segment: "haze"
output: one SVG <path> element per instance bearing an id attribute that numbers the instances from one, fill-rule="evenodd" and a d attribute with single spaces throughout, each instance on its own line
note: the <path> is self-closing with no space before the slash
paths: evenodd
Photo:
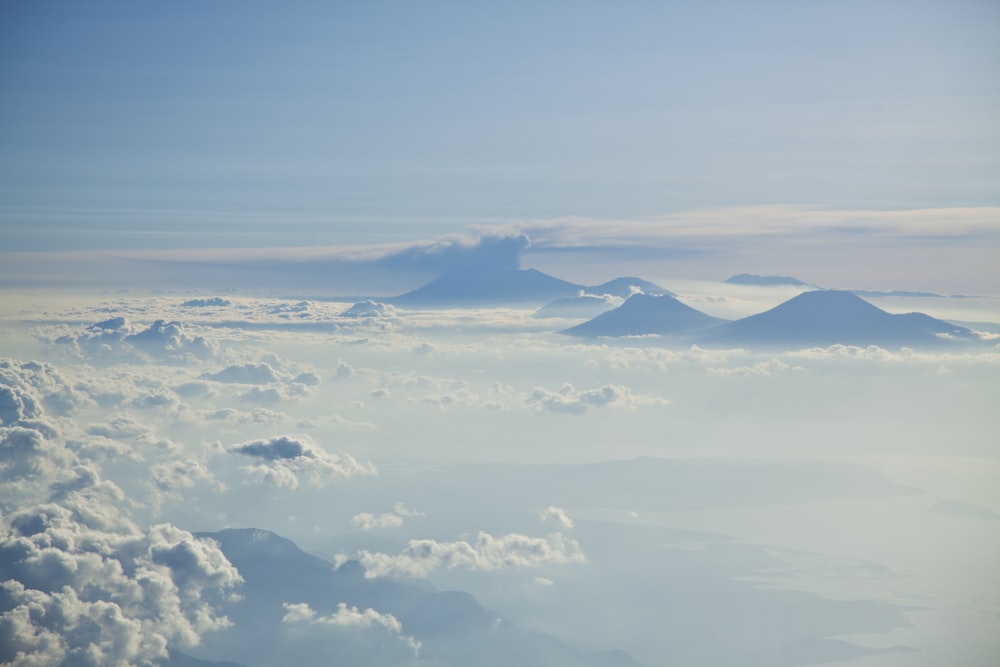
<path id="1" fill-rule="evenodd" d="M 0 663 L 16 665 L 429 665 L 871 667 L 993 666 L 1000 654 L 1000 416 L 1000 191 L 998 8 L 992 2 L 614 3 L 499 3 L 5 3 L 0 14 Z"/>

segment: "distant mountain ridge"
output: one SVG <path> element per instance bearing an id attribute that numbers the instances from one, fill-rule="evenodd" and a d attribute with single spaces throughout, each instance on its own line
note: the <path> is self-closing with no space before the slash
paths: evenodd
<path id="1" fill-rule="evenodd" d="M 624 651 L 581 652 L 548 635 L 523 630 L 485 609 L 467 592 L 434 590 L 426 581 L 404 581 L 365 577 L 365 569 L 358 561 L 348 561 L 338 566 L 300 550 L 293 542 L 270 531 L 248 528 L 196 533 L 197 537 L 213 539 L 244 579 L 237 598 L 231 599 L 223 610 L 233 622 L 232 627 L 205 636 L 197 652 L 234 659 L 239 662 L 216 663 L 181 653 L 162 663 L 164 667 L 199 667 L 240 665 L 305 664 L 285 652 L 303 650 L 300 644 L 291 644 L 281 631 L 287 604 L 306 604 L 318 614 L 333 614 L 341 602 L 361 610 L 372 609 L 381 614 L 391 614 L 402 626 L 401 633 L 420 640 L 420 662 L 447 667 L 521 665 L 528 667 L 641 667 Z M 316 656 L 306 664 L 384 665 L 400 663 L 380 660 L 379 654 L 358 653 L 358 643 L 343 647 L 344 654 Z"/>
<path id="2" fill-rule="evenodd" d="M 764 286 L 780 286 L 784 285 L 793 286 L 809 287 L 809 284 L 795 278 L 787 276 L 759 275 L 754 274 L 743 273 L 734 275 L 723 281 L 729 284 Z"/>
<path id="3" fill-rule="evenodd" d="M 416 289 L 398 296 L 382 300 L 393 305 L 408 307 L 472 307 L 541 305 L 561 299 L 572 299 L 587 293 L 596 296 L 608 295 L 625 298 L 638 291 L 654 294 L 669 294 L 668 290 L 649 281 L 634 277 L 620 277 L 595 286 L 588 286 L 563 280 L 534 269 L 494 268 L 466 268 L 452 271 Z"/>
<path id="4" fill-rule="evenodd" d="M 451 271 L 421 287 L 385 301 L 397 306 L 422 307 L 473 307 L 482 306 L 539 304 L 578 294 L 584 286 L 559 279 L 533 269 L 520 269 L 498 268 L 480 269 L 476 268 Z"/>
<path id="5" fill-rule="evenodd" d="M 634 296 L 617 309 L 602 314 L 589 321 L 560 333 L 583 337 L 657 335 L 676 336 L 700 344 L 751 344 L 764 347 L 786 345 L 905 345 L 938 346 L 957 341 L 971 342 L 979 340 L 970 330 L 921 313 L 891 314 L 867 302 L 850 291 L 817 290 L 802 293 L 765 312 L 734 321 L 724 321 L 687 306 L 672 297 Z"/>
<path id="6" fill-rule="evenodd" d="M 654 283 L 635 277 L 620 277 L 601 284 L 585 288 L 576 296 L 558 299 L 543 306 L 535 312 L 534 317 L 539 318 L 558 317 L 584 319 L 590 319 L 619 306 L 632 295 L 637 293 L 673 296 L 672 292 Z"/>
<path id="7" fill-rule="evenodd" d="M 970 341 L 977 339 L 971 331 L 921 313 L 891 314 L 864 300 L 852 292 L 835 290 L 817 290 L 800 294 L 767 311 L 728 323 L 704 334 L 699 340 L 714 343 L 750 343 L 768 345 L 792 344 L 823 345 L 845 344 L 862 346 L 873 345 L 912 345 L 935 346 L 947 343 L 945 336 Z"/>

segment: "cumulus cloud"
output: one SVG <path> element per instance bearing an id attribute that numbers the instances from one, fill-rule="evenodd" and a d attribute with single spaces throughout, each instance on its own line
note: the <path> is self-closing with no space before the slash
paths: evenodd
<path id="1" fill-rule="evenodd" d="M 634 394 L 628 386 L 610 385 L 588 390 L 577 390 L 573 385 L 566 383 L 557 391 L 538 387 L 525 399 L 528 405 L 537 408 L 565 414 L 582 414 L 592 407 L 632 408 L 669 405 L 669 401 L 659 396 L 644 394 Z"/>
<path id="2" fill-rule="evenodd" d="M 60 505 L 48 504 L 16 512 L 3 520 L 4 535 L 0 548 L 3 600 L 0 607 L 0 661 L 24 664 L 133 665 L 166 658 L 169 646 L 189 647 L 198 644 L 203 633 L 229 626 L 228 619 L 215 613 L 216 604 L 242 581 L 239 575 L 213 541 L 197 539 L 189 533 L 164 523 L 141 533 L 120 525 L 116 533 L 94 528 Z"/>
<path id="3" fill-rule="evenodd" d="M 71 385 L 51 364 L 35 361 L 24 362 L 10 359 L 0 359 L 0 424 L 11 424 L 18 420 L 37 418 L 43 409 L 51 414 L 66 415 L 78 408 L 91 406 L 95 403 L 91 398 Z"/>
<path id="4" fill-rule="evenodd" d="M 556 524 L 565 529 L 572 529 L 574 526 L 574 522 L 563 509 L 555 506 L 550 505 L 539 513 L 539 517 L 540 521 L 554 521 Z"/>
<path id="5" fill-rule="evenodd" d="M 533 537 L 512 533 L 497 537 L 481 531 L 474 542 L 463 540 L 441 542 L 431 539 L 412 539 L 403 551 L 395 555 L 362 550 L 352 558 L 364 565 L 366 578 L 388 577 L 425 577 L 437 568 L 454 569 L 458 568 L 477 571 L 495 571 L 504 569 L 537 567 L 552 564 L 558 565 L 586 562 L 579 543 L 556 532 L 545 537 Z M 347 555 L 338 555 L 338 563 L 348 560 Z"/>
<path id="6" fill-rule="evenodd" d="M 228 619 L 217 612 L 218 606 L 240 582 L 240 576 L 215 544 L 165 523 L 140 531 L 127 512 L 134 503 L 90 462 L 82 459 L 47 422 L 31 378 L 14 373 L 4 376 L 9 386 L 18 386 L 17 397 L 32 399 L 7 408 L 7 418 L 18 418 L 0 429 L 0 511 L 0 662 L 18 664 L 129 665 L 150 663 L 167 656 L 168 646 L 189 647 L 198 643 L 202 634 L 228 625 Z"/>
<path id="7" fill-rule="evenodd" d="M 288 415 L 263 408 L 256 408 L 250 411 L 242 411 L 231 408 L 220 408 L 200 413 L 204 419 L 210 422 L 220 422 L 233 425 L 238 424 L 277 424 L 289 419 Z"/>
<path id="8" fill-rule="evenodd" d="M 908 347 L 902 347 L 897 350 L 891 350 L 873 345 L 864 347 L 838 344 L 825 347 L 808 348 L 786 352 L 785 356 L 793 359 L 808 360 L 850 360 L 870 362 L 938 364 L 944 362 L 953 362 L 979 364 L 991 364 L 1000 363 L 1000 351 L 993 349 L 980 351 L 962 352 L 917 351 Z"/>
<path id="9" fill-rule="evenodd" d="M 229 300 L 221 297 L 212 297 L 208 298 L 199 298 L 187 300 L 181 303 L 180 306 L 186 308 L 228 307 L 233 303 Z"/>
<path id="10" fill-rule="evenodd" d="M 247 363 L 230 365 L 217 372 L 203 375 L 204 378 L 218 382 L 227 383 L 256 384 L 266 384 L 279 381 L 280 377 L 272 366 L 263 362 L 261 363 Z"/>
<path id="11" fill-rule="evenodd" d="M 391 614 L 378 612 L 370 607 L 362 610 L 341 602 L 334 613 L 321 616 L 306 603 L 283 603 L 285 612 L 281 623 L 294 626 L 317 628 L 338 628 L 355 631 L 381 630 L 397 637 L 417 657 L 421 643 L 414 638 L 403 634 L 403 627 L 396 617 Z"/>
<path id="12" fill-rule="evenodd" d="M 200 461 L 193 459 L 174 459 L 158 463 L 150 467 L 150 481 L 155 488 L 161 491 L 169 492 L 193 488 L 197 482 L 202 481 L 212 484 L 216 490 L 222 491 L 224 486 L 216 480 L 213 473 Z"/>
<path id="13" fill-rule="evenodd" d="M 193 331 L 191 326 L 179 322 L 160 319 L 154 321 L 145 328 L 133 325 L 127 318 L 119 316 L 94 323 L 84 328 L 70 327 L 68 331 L 51 339 L 53 344 L 72 351 L 78 358 L 176 363 L 185 363 L 200 359 L 212 358 L 221 351 L 218 342 L 208 336 L 206 332 Z"/>
<path id="14" fill-rule="evenodd" d="M 341 317 L 352 318 L 363 318 L 376 319 L 387 318 L 391 319 L 396 317 L 396 309 L 394 306 L 371 300 L 367 300 L 353 304 L 341 313 Z"/>
<path id="15" fill-rule="evenodd" d="M 7 503 L 19 503 L 37 501 L 47 494 L 50 486 L 66 479 L 72 466 L 77 463 L 77 458 L 62 442 L 54 431 L 45 428 L 44 423 L 23 422 L 10 427 L 0 427 L 0 501 Z"/>
<path id="16" fill-rule="evenodd" d="M 371 531 L 379 529 L 392 528 L 397 528 L 403 526 L 404 522 L 403 517 L 393 513 L 382 513 L 377 515 L 372 513 L 364 512 L 352 516 L 350 521 L 352 525 L 364 531 Z"/>
<path id="17" fill-rule="evenodd" d="M 711 366 L 707 368 L 709 372 L 720 375 L 755 375 L 766 376 L 781 372 L 792 370 L 802 370 L 801 367 L 794 367 L 778 358 L 772 357 L 768 359 L 760 361 L 748 366 L 730 367 L 717 367 Z"/>
<path id="18" fill-rule="evenodd" d="M 228 453 L 254 458 L 257 463 L 241 467 L 253 479 L 273 486 L 285 488 L 298 488 L 302 480 L 313 484 L 320 484 L 331 479 L 378 474 L 375 468 L 370 462 L 362 464 L 348 454 L 330 454 L 314 446 L 306 437 L 278 436 L 268 439 L 257 440 L 231 446 Z"/>
<path id="19" fill-rule="evenodd" d="M 376 514 L 365 512 L 354 515 L 351 519 L 351 524 L 356 527 L 364 531 L 371 531 L 380 529 L 401 527 L 404 523 L 404 519 L 410 517 L 420 517 L 424 516 L 424 512 L 408 509 L 401 501 L 395 504 L 392 512 Z"/>

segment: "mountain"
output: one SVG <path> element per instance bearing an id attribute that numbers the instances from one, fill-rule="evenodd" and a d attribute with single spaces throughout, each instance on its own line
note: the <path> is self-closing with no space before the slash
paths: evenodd
<path id="1" fill-rule="evenodd" d="M 637 292 L 653 295 L 666 295 L 675 296 L 672 292 L 654 283 L 635 277 L 619 277 L 598 285 L 586 287 L 585 291 L 590 294 L 599 295 L 609 294 L 615 296 L 626 298 Z"/>
<path id="2" fill-rule="evenodd" d="M 578 296 L 559 299 L 547 304 L 536 311 L 533 316 L 537 318 L 562 317 L 567 318 L 590 319 L 621 305 L 621 299 L 612 295 L 606 294 L 599 296 L 592 294 L 583 294 Z"/>
<path id="3" fill-rule="evenodd" d="M 762 286 L 809 286 L 809 284 L 792 277 L 749 274 L 740 274 L 734 275 L 724 281 L 729 284 Z"/>
<path id="4" fill-rule="evenodd" d="M 891 314 L 863 300 L 852 292 L 832 290 L 817 290 L 803 293 L 765 312 L 722 325 L 699 336 L 699 342 L 733 344 L 782 345 L 821 345 L 846 344 L 863 346 L 872 345 L 939 345 L 947 342 L 947 337 L 970 341 L 978 340 L 971 331 L 921 313 Z"/>
<path id="5" fill-rule="evenodd" d="M 569 335 L 583 337 L 596 337 L 607 336 L 612 337 L 654 334 L 665 335 L 687 335 L 726 322 L 687 306 L 672 296 L 660 295 L 635 294 L 619 307 L 604 313 L 585 323 L 572 327 L 561 332 Z"/>
<path id="6" fill-rule="evenodd" d="M 245 580 L 236 597 L 226 602 L 223 609 L 233 626 L 206 635 L 197 650 L 199 658 L 178 654 L 163 667 L 196 667 L 215 665 L 211 660 L 232 660 L 257 667 L 292 664 L 329 664 L 376 665 L 413 664 L 412 655 L 396 656 L 386 650 L 406 647 L 385 632 L 352 631 L 348 639 L 342 634 L 311 636 L 289 629 L 283 619 L 289 611 L 285 604 L 308 604 L 318 618 L 329 617 L 343 603 L 360 611 L 375 610 L 370 616 L 391 614 L 400 623 L 399 634 L 419 640 L 421 664 L 433 664 L 441 667 L 521 665 L 528 667 L 630 667 L 637 664 L 623 651 L 585 653 L 572 648 L 549 635 L 524 630 L 483 608 L 470 594 L 457 591 L 436 591 L 427 581 L 366 578 L 364 568 L 358 561 L 348 561 L 338 566 L 302 551 L 293 542 L 269 531 L 254 529 L 230 529 L 196 535 L 214 540 Z"/>
<path id="7" fill-rule="evenodd" d="M 533 315 L 537 318 L 557 317 L 591 319 L 620 305 L 622 301 L 637 293 L 674 296 L 670 291 L 649 281 L 634 277 L 620 277 L 598 285 L 585 287 L 582 293 L 576 296 L 559 299 L 545 305 Z"/>
<path id="8" fill-rule="evenodd" d="M 497 268 L 481 269 L 475 268 L 454 270 L 415 290 L 388 300 L 390 304 L 407 307 L 457 307 L 539 305 L 561 298 L 577 295 L 585 287 L 547 275 L 534 269 L 517 269 Z"/>

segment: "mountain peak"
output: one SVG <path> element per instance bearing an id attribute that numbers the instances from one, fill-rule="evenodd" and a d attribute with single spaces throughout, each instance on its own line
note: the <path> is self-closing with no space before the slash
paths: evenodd
<path id="1" fill-rule="evenodd" d="M 841 344 L 865 346 L 870 345 L 937 345 L 945 342 L 943 335 L 973 340 L 972 332 L 920 313 L 893 315 L 866 301 L 852 292 L 839 290 L 816 290 L 800 294 L 767 311 L 723 325 L 705 335 L 703 341 L 732 344 L 755 343 L 766 345 L 826 345 Z"/>
<path id="2" fill-rule="evenodd" d="M 535 269 L 491 268 L 469 268 L 453 270 L 417 289 L 389 300 L 394 305 L 435 308 L 491 306 L 506 305 L 540 305 L 556 299 L 575 295 L 584 287 L 551 276 Z"/>
<path id="3" fill-rule="evenodd" d="M 620 307 L 602 314 L 589 321 L 563 331 L 564 334 L 586 337 L 598 337 L 607 336 L 614 337 L 656 334 L 663 335 L 683 335 L 724 322 L 688 306 L 671 296 L 665 295 L 653 295 L 637 293 L 628 298 Z"/>

